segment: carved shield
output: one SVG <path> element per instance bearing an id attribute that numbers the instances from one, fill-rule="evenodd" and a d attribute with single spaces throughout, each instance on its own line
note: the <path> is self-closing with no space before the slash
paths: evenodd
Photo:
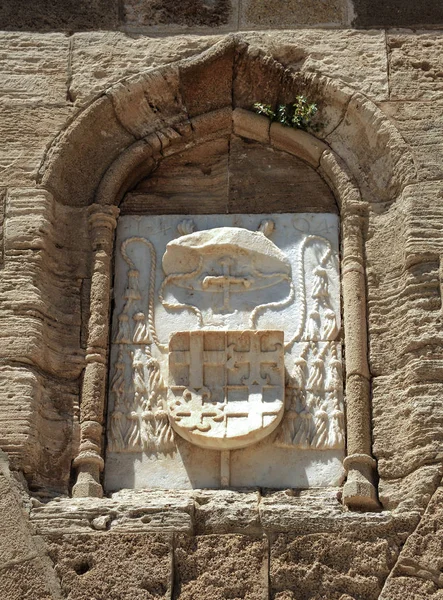
<path id="1" fill-rule="evenodd" d="M 169 347 L 169 365 L 168 410 L 171 423 L 176 432 L 190 442 L 203 447 L 220 450 L 241 448 L 256 443 L 271 433 L 280 423 L 284 410 L 284 335 L 282 331 L 266 330 L 248 330 L 244 331 L 189 331 L 176 333 L 171 337 Z"/>

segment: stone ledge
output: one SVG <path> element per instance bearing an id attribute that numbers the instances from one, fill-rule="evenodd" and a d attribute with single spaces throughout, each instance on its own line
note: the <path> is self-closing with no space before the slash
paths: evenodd
<path id="1" fill-rule="evenodd" d="M 274 491 L 244 490 L 156 490 L 148 491 L 126 490 L 115 493 L 108 499 L 84 498 L 79 499 L 57 498 L 44 505 L 35 500 L 30 519 L 38 535 L 63 535 L 104 531 L 115 533 L 174 532 L 192 535 L 215 533 L 242 533 L 255 536 L 265 533 L 289 532 L 294 533 L 315 533 L 355 529 L 382 530 L 413 524 L 418 516 L 414 513 L 400 514 L 387 511 L 376 513 L 349 512 L 341 503 L 339 488 Z"/>

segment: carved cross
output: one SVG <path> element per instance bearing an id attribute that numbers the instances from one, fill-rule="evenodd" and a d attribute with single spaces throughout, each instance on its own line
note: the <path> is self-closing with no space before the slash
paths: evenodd
<path id="1" fill-rule="evenodd" d="M 177 419 L 185 419 L 184 426 L 191 431 L 196 429 L 203 432 L 207 431 L 211 428 L 211 424 L 203 420 L 208 417 L 216 421 L 222 421 L 224 417 L 223 409 L 221 410 L 211 403 L 204 402 L 205 398 L 209 400 L 211 396 L 210 392 L 205 386 L 198 390 L 189 388 L 186 388 L 183 393 L 183 399 L 187 402 L 185 403 L 178 399 L 176 406 L 172 409 Z"/>
<path id="2" fill-rule="evenodd" d="M 227 257 L 220 260 L 219 263 L 222 267 L 222 275 L 211 276 L 209 275 L 205 276 L 202 282 L 203 289 L 207 289 L 209 287 L 221 287 L 223 294 L 223 305 L 222 309 L 229 312 L 231 309 L 230 304 L 231 286 L 247 288 L 251 287 L 251 280 L 246 277 L 240 277 L 231 275 L 230 270 L 231 266 L 236 262 L 231 258 Z M 244 290 L 236 290 L 240 292 Z"/>

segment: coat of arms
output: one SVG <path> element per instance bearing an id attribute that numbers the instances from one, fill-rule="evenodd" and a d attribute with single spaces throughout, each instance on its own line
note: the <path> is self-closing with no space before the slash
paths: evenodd
<path id="1" fill-rule="evenodd" d="M 262 330 L 230 331 L 196 331 L 178 332 L 171 337 L 169 347 L 169 380 L 167 404 L 172 426 L 182 437 L 197 445 L 219 450 L 240 448 L 258 442 L 274 430 L 280 422 L 284 411 L 284 335 L 282 331 Z"/>

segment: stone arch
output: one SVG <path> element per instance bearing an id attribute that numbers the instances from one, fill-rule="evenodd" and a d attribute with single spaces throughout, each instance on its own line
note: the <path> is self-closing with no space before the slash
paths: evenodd
<path id="1" fill-rule="evenodd" d="M 137 166 L 139 178 L 148 175 L 151 164 L 178 146 L 183 147 L 231 128 L 231 113 L 237 108 L 249 110 L 256 100 L 274 105 L 280 102 L 288 102 L 298 94 L 303 94 L 318 104 L 321 120 L 314 137 L 324 142 L 346 163 L 365 199 L 371 202 L 392 202 L 406 185 L 413 183 L 417 177 L 412 154 L 397 130 L 372 101 L 338 81 L 315 73 L 302 73 L 290 69 L 241 40 L 241 36 L 229 36 L 200 55 L 130 77 L 113 86 L 80 113 L 53 142 L 46 154 L 39 170 L 38 183 L 50 191 L 60 203 L 83 207 L 94 202 L 98 188 L 105 186 L 103 179 L 120 178 L 125 165 L 135 176 Z M 134 179 L 128 178 L 127 185 L 134 185 Z M 99 204 L 105 202 L 101 191 Z M 278 145 L 277 132 L 274 137 Z"/>
<path id="2" fill-rule="evenodd" d="M 89 206 L 93 255 L 89 329 L 82 397 L 82 442 L 74 464 L 80 471 L 73 495 L 101 495 L 99 475 L 102 468 L 101 439 L 106 381 L 110 274 L 114 232 L 119 203 L 126 191 L 147 175 L 165 157 L 215 137 L 233 132 L 295 155 L 314 167 L 333 190 L 340 207 L 343 230 L 343 290 L 347 352 L 348 456 L 344 462 L 349 474 L 343 498 L 350 507 L 371 509 L 377 506 L 373 475 L 375 463 L 371 456 L 369 387 L 363 241 L 362 233 L 368 203 L 390 203 L 417 177 L 412 156 L 396 129 L 369 99 L 324 76 L 294 72 L 234 37 L 230 37 L 199 56 L 135 76 L 114 86 L 82 112 L 55 141 L 48 151 L 39 173 L 39 181 L 60 203 L 72 206 Z M 288 101 L 302 93 L 318 104 L 323 120 L 315 136 L 275 124 L 247 110 L 256 100 L 272 104 Z M 217 86 L 213 86 L 213 75 L 217 73 Z"/>

